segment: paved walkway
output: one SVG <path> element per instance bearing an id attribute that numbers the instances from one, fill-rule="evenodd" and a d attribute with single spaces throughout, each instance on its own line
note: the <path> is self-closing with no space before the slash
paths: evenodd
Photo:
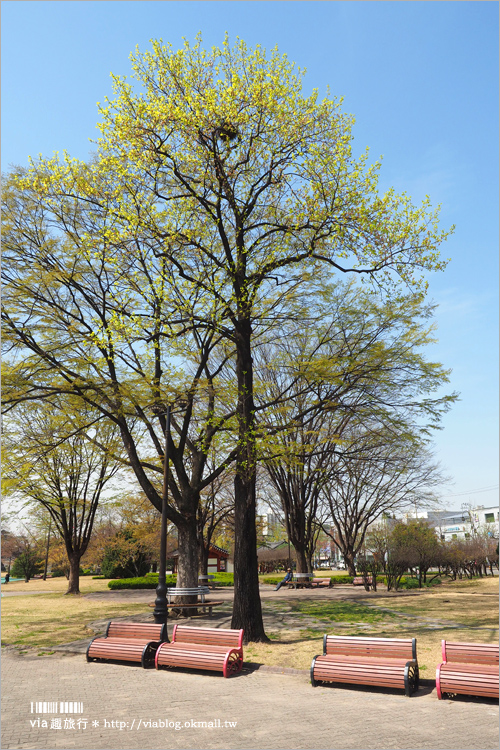
<path id="1" fill-rule="evenodd" d="M 149 669 L 134 666 L 86 662 L 84 655 L 57 653 L 40 657 L 35 649 L 21 655 L 16 648 L 5 648 L 2 661 L 2 749 L 49 750 L 78 748 L 86 750 L 144 748 L 151 750 L 212 748 L 229 749 L 360 749 L 488 750 L 498 747 L 498 708 L 493 701 L 469 698 L 439 701 L 429 681 L 410 699 L 398 692 L 361 688 L 311 687 L 306 671 L 245 668 L 242 674 L 226 680 L 220 675 Z M 83 703 L 83 713 L 41 713 L 36 702 L 77 701 Z"/>

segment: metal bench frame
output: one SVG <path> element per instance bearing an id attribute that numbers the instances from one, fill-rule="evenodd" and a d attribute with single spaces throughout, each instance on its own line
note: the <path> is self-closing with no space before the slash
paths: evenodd
<path id="1" fill-rule="evenodd" d="M 161 666 L 187 668 L 214 671 L 221 671 L 226 678 L 241 671 L 243 664 L 243 630 L 236 630 L 212 628 L 196 628 L 176 624 L 172 636 L 172 642 L 161 644 L 156 653 L 155 665 L 158 670 Z"/>
<path id="2" fill-rule="evenodd" d="M 499 648 L 498 644 L 487 644 L 460 642 L 448 642 L 442 639 L 442 654 L 443 662 L 436 668 L 436 685 L 437 697 L 441 700 L 444 693 L 450 696 L 460 694 L 499 698 Z"/>
<path id="3" fill-rule="evenodd" d="M 167 599 L 170 604 L 173 597 L 183 596 L 200 596 L 201 602 L 203 603 L 206 595 L 210 593 L 210 589 L 206 586 L 197 586 L 199 587 L 186 588 L 178 587 L 172 588 L 167 588 Z"/>
<path id="4" fill-rule="evenodd" d="M 408 698 L 419 687 L 419 673 L 416 649 L 416 639 L 398 639 L 340 636 L 325 635 L 323 639 L 323 654 L 313 658 L 310 670 L 311 683 L 314 688 L 320 682 L 334 682 L 396 688 L 404 688 L 405 694 Z"/>
<path id="5" fill-rule="evenodd" d="M 140 662 L 143 668 L 153 663 L 157 650 L 161 643 L 168 641 L 167 623 L 162 624 L 110 621 L 107 626 L 104 637 L 98 636 L 92 639 L 86 651 L 86 662 L 103 660 Z"/>

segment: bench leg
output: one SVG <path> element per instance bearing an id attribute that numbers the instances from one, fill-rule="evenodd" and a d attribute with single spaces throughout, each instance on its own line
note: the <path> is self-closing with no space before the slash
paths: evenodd
<path id="1" fill-rule="evenodd" d="M 440 701 L 442 698 L 442 694 L 440 682 L 440 675 L 442 664 L 441 664 L 437 667 L 436 672 L 436 685 L 437 697 Z"/>
<path id="2" fill-rule="evenodd" d="M 406 664 L 404 672 L 404 676 L 405 696 L 410 697 L 412 693 L 418 689 L 419 685 L 419 671 L 418 666 L 415 661 L 411 661 Z"/>
<path id="3" fill-rule="evenodd" d="M 313 659 L 311 664 L 310 671 L 310 679 L 312 687 L 316 687 L 318 684 L 314 677 L 314 669 L 316 660 L 319 656 L 317 654 Z"/>

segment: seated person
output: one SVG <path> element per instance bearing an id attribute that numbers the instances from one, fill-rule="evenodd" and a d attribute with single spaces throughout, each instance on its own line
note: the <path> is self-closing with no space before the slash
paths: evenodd
<path id="1" fill-rule="evenodd" d="M 286 584 L 292 580 L 292 569 L 288 567 L 286 575 L 283 580 L 279 582 L 275 589 L 276 591 L 280 589 L 282 585 Z"/>

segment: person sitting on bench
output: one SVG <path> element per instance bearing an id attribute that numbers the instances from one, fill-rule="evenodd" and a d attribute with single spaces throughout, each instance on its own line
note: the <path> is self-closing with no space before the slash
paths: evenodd
<path id="1" fill-rule="evenodd" d="M 292 580 L 292 569 L 288 567 L 287 572 L 285 578 L 280 581 L 277 585 L 275 589 L 276 591 L 280 589 L 282 585 L 286 584 Z"/>

